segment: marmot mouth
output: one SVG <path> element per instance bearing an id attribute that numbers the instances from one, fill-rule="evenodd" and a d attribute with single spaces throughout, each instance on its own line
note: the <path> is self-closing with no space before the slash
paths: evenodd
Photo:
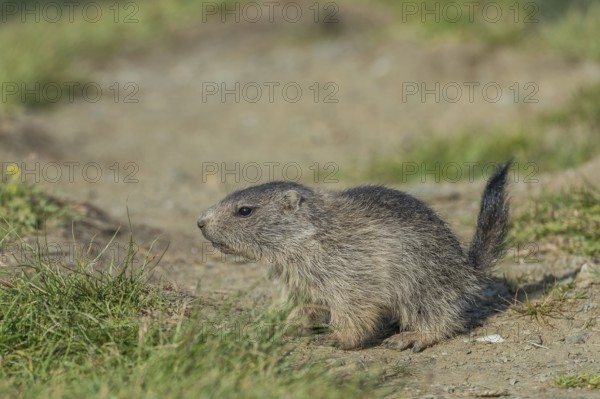
<path id="1" fill-rule="evenodd" d="M 221 242 L 216 241 L 212 241 L 211 243 L 213 246 L 213 247 L 217 249 L 223 253 L 228 254 L 234 254 L 236 253 L 233 249 L 229 247 L 225 244 Z"/>

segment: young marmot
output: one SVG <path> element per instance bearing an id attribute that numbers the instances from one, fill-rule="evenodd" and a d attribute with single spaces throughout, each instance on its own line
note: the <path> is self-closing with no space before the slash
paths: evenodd
<path id="1" fill-rule="evenodd" d="M 393 320 L 399 323 L 401 332 L 387 339 L 385 345 L 401 349 L 412 347 L 413 351 L 419 351 L 459 332 L 465 328 L 465 313 L 480 295 L 490 267 L 503 251 L 508 219 L 508 206 L 504 190 L 509 162 L 492 175 L 484 189 L 475 235 L 468 250 L 464 250 L 450 228 L 423 202 L 403 192 L 379 186 L 362 186 L 338 192 L 315 190 L 292 182 L 271 182 L 235 192 L 202 213 L 197 223 L 203 234 L 217 248 L 225 253 L 238 254 L 252 260 L 265 260 L 272 264 L 272 271 L 286 286 L 291 300 L 298 306 L 293 318 L 310 323 L 329 321 L 333 329 L 332 340 L 344 349 L 356 348 L 368 343 L 374 338 L 382 324 Z"/>

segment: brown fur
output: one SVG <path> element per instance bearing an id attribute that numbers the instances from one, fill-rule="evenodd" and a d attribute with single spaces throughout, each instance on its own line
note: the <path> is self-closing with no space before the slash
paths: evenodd
<path id="1" fill-rule="evenodd" d="M 465 325 L 465 313 L 478 297 L 487 274 L 486 270 L 501 253 L 507 226 L 508 210 L 504 191 L 508 163 L 490 178 L 483 195 L 476 235 L 469 250 L 465 251 L 447 225 L 424 203 L 405 193 L 379 186 L 362 186 L 339 192 L 314 190 L 299 184 L 287 182 L 272 182 L 235 192 L 202 213 L 197 223 L 205 237 L 223 252 L 239 254 L 253 260 L 265 260 L 272 265 L 272 273 L 282 281 L 297 308 L 291 317 L 311 324 L 327 321 L 333 326 L 332 339 L 344 348 L 357 348 L 371 342 L 383 324 L 392 320 L 399 322 L 402 332 L 385 341 L 387 345 L 401 349 L 411 347 L 418 351 L 462 330 Z M 244 207 L 252 209 L 248 216 L 240 215 Z"/>

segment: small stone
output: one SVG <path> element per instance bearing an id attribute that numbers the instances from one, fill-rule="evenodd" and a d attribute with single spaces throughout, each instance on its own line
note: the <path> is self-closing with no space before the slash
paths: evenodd
<path id="1" fill-rule="evenodd" d="M 594 283 L 595 279 L 595 273 L 597 273 L 598 267 L 593 266 L 588 263 L 584 263 L 586 264 L 582 265 L 575 279 L 575 283 L 576 287 L 580 288 L 584 288 L 588 287 Z"/>
<path id="2" fill-rule="evenodd" d="M 476 341 L 482 342 L 495 343 L 501 343 L 505 341 L 505 339 L 501 336 L 497 334 L 492 334 L 494 335 L 490 335 L 482 337 L 476 339 Z"/>
<path id="3" fill-rule="evenodd" d="M 525 341 L 535 346 L 536 345 L 542 345 L 543 343 L 543 341 L 540 335 L 530 335 L 532 336 L 528 336 Z"/>
<path id="4" fill-rule="evenodd" d="M 576 334 L 569 336 L 565 337 L 565 343 L 569 345 L 580 344 L 584 344 L 587 338 L 588 334 L 586 333 L 578 333 L 580 334 Z"/>
<path id="5" fill-rule="evenodd" d="M 600 305 L 597 303 L 585 303 L 583 306 L 583 310 L 584 312 L 588 312 L 594 309 L 599 307 Z"/>
<path id="6" fill-rule="evenodd" d="M 518 381 L 519 380 L 512 378 L 514 379 L 510 379 L 510 381 L 509 381 L 511 385 L 515 385 Z"/>

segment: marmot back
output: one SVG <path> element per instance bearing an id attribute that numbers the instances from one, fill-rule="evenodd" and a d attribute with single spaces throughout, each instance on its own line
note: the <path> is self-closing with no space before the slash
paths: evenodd
<path id="1" fill-rule="evenodd" d="M 272 273 L 282 281 L 296 307 L 290 319 L 306 326 L 327 321 L 333 326 L 332 339 L 344 348 L 358 348 L 374 339 L 382 323 L 397 319 L 402 332 L 386 340 L 386 345 L 402 349 L 410 347 L 418 351 L 460 331 L 465 327 L 465 312 L 480 294 L 490 266 L 502 253 L 508 220 L 508 207 L 505 196 L 506 175 L 510 165 L 506 164 L 490 178 L 484 191 L 476 233 L 470 248 L 466 252 L 448 226 L 423 202 L 405 193 L 380 186 L 363 186 L 337 192 L 315 190 L 299 184 L 287 182 L 272 182 L 235 192 L 202 213 L 198 225 L 207 239 L 223 252 L 239 254 L 254 260 L 264 260 L 272 264 Z"/>

